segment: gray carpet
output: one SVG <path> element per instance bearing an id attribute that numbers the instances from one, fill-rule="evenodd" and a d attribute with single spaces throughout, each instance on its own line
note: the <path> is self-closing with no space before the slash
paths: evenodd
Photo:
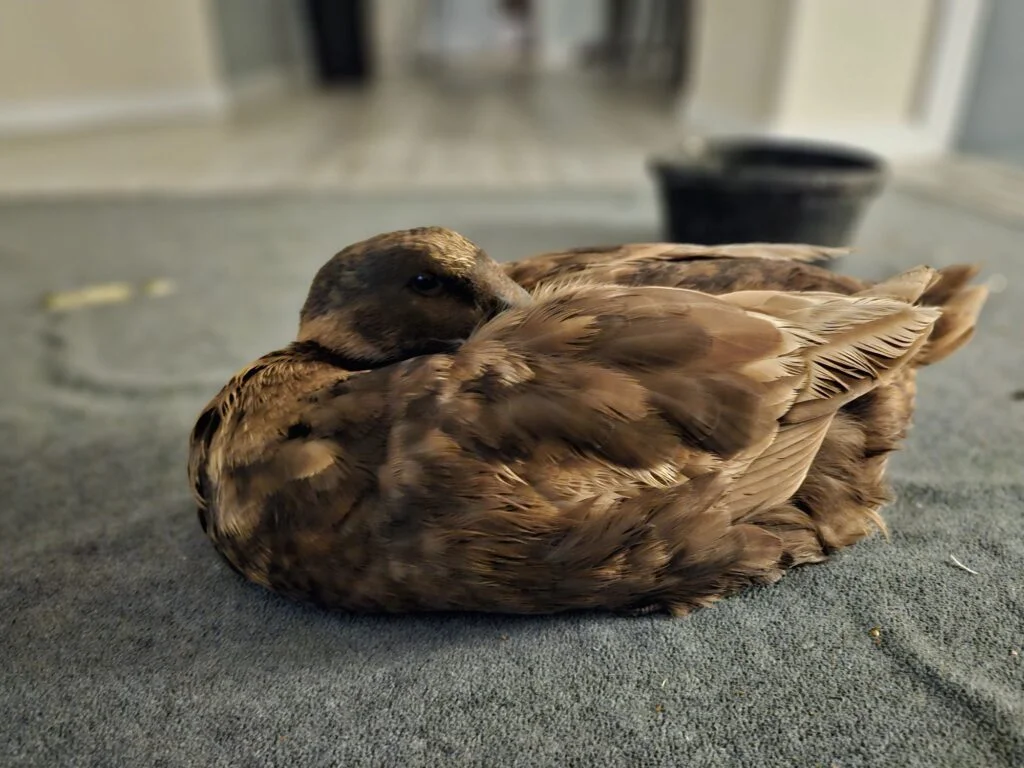
<path id="1" fill-rule="evenodd" d="M 467 765 L 1021 766 L 1024 758 L 1024 402 L 1013 393 L 1024 388 L 1024 232 L 915 199 L 890 195 L 873 210 L 861 236 L 861 253 L 842 264 L 848 271 L 876 277 L 920 261 L 982 260 L 1007 286 L 991 300 L 975 343 L 922 378 L 918 425 L 892 470 L 900 498 L 887 512 L 893 539 L 867 541 L 822 566 L 800 569 L 772 588 L 754 590 L 685 619 L 576 616 L 535 619 L 490 617 L 348 618 L 294 605 L 242 582 L 222 564 L 200 533 L 185 480 L 186 435 L 199 408 L 236 367 L 288 340 L 314 269 L 341 245 L 377 231 L 426 223 L 454 225 L 503 258 L 550 247 L 657 237 L 655 215 L 647 197 L 495 197 L 361 200 L 325 196 L 207 200 L 44 201 L 0 204 L 0 295 L 2 299 L 0 441 L 2 581 L 0 585 L 0 763 L 6 766 Z M 57 315 L 38 308 L 42 293 L 114 280 L 144 281 L 156 276 L 176 280 L 177 293 Z M 978 572 L 974 575 L 951 565 L 951 554 Z"/>

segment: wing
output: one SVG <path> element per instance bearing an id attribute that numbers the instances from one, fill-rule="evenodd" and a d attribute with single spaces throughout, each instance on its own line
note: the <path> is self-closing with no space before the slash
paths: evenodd
<path id="1" fill-rule="evenodd" d="M 808 376 L 805 384 L 780 422 L 780 428 L 771 444 L 746 467 L 730 490 L 729 503 L 734 516 L 784 503 L 800 487 L 837 412 L 866 394 L 882 387 L 904 373 L 924 345 L 941 312 L 914 304 L 937 276 L 934 270 L 918 267 L 887 282 L 887 289 L 865 291 L 863 295 L 848 297 L 824 293 L 795 294 L 764 291 L 739 292 L 721 297 L 728 303 L 771 317 L 805 341 L 801 356 Z"/>
<path id="2" fill-rule="evenodd" d="M 595 248 L 579 248 L 540 254 L 502 265 L 507 274 L 529 290 L 550 281 L 571 279 L 627 285 L 650 285 L 691 288 L 707 292 L 718 293 L 754 287 L 803 290 L 813 287 L 797 285 L 800 275 L 809 275 L 809 279 L 836 282 L 834 273 L 811 264 L 836 257 L 846 250 L 798 244 L 742 244 L 711 246 L 685 244 L 652 243 L 619 245 Z M 750 275 L 759 271 L 764 272 L 757 283 L 752 283 Z M 826 284 L 815 286 L 820 289 L 848 291 Z M 747 285 L 730 284 L 746 275 Z M 782 275 L 786 275 L 793 285 L 779 284 Z"/>
<path id="3" fill-rule="evenodd" d="M 459 591 L 445 600 L 520 612 L 603 606 L 627 611 L 659 606 L 679 614 L 749 583 L 777 578 L 787 555 L 780 516 L 758 519 L 758 514 L 785 501 L 802 482 L 836 410 L 896 368 L 922 343 L 936 314 L 887 297 L 812 297 L 803 312 L 749 295 L 733 301 L 675 289 L 581 286 L 538 292 L 535 306 L 505 314 L 478 330 L 459 353 L 409 362 L 393 381 L 396 412 L 383 486 L 396 542 L 418 540 L 422 550 L 459 568 Z"/>
<path id="4" fill-rule="evenodd" d="M 843 249 L 787 244 L 742 244 L 715 246 L 655 243 L 572 249 L 540 254 L 503 265 L 506 273 L 528 290 L 552 283 L 603 283 L 634 286 L 648 285 L 692 289 L 716 295 L 740 291 L 773 290 L 792 292 L 822 291 L 843 294 L 879 294 L 889 288 L 893 278 L 876 286 L 832 271 L 818 264 L 847 252 Z M 987 298 L 987 287 L 968 284 L 979 271 L 978 265 L 954 264 L 939 270 L 936 280 L 918 300 L 922 305 L 941 307 L 942 314 L 925 349 L 917 357 L 916 366 L 933 364 L 949 356 L 973 337 L 980 312 Z"/>
<path id="5" fill-rule="evenodd" d="M 189 473 L 202 527 L 231 566 L 257 583 L 297 597 L 332 600 L 330 590 L 345 580 L 348 571 L 331 575 L 336 562 L 344 562 L 347 568 L 358 568 L 365 557 L 365 525 L 376 507 L 377 472 L 385 457 L 389 411 L 386 373 L 368 372 L 355 375 L 290 349 L 266 355 L 236 375 L 200 413 L 190 438 Z"/>

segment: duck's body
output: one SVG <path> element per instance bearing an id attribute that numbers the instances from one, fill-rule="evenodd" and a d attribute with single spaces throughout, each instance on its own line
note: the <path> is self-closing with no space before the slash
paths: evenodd
<path id="1" fill-rule="evenodd" d="M 716 297 L 684 289 L 587 283 L 537 290 L 531 301 L 518 296 L 465 241 L 439 229 L 400 234 L 401 247 L 439 252 L 456 246 L 466 254 L 454 272 L 476 260 L 487 277 L 450 285 L 462 311 L 498 294 L 503 300 L 467 327 L 464 344 L 423 332 L 421 340 L 405 343 L 426 322 L 417 316 L 378 350 L 344 313 L 347 302 L 325 299 L 354 274 L 365 274 L 367 243 L 339 255 L 344 271 L 321 270 L 307 303 L 299 342 L 262 358 L 233 378 L 202 413 L 192 434 L 190 472 L 204 528 L 220 552 L 247 578 L 290 596 L 345 610 L 398 612 L 451 610 L 541 613 L 578 609 L 686 612 L 753 583 L 775 581 L 790 566 L 823 560 L 831 549 L 853 543 L 880 525 L 884 460 L 907 426 L 892 416 L 890 400 L 903 398 L 901 382 L 934 344 L 940 309 L 921 304 L 941 276 L 923 267 L 853 297 L 823 292 L 744 291 Z M 393 238 L 377 256 L 395 253 Z"/>

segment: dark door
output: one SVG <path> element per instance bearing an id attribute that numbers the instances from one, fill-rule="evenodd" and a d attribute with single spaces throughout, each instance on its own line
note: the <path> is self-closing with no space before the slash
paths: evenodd
<path id="1" fill-rule="evenodd" d="M 371 54 L 367 4 L 361 0 L 306 0 L 316 69 L 320 80 L 325 85 L 366 81 L 371 74 L 370 69 Z"/>

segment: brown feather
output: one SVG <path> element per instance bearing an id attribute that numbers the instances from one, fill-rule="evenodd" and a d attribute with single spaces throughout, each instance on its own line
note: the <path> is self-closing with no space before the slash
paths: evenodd
<path id="1" fill-rule="evenodd" d="M 529 304 L 469 242 L 443 230 L 423 229 L 373 239 L 343 252 L 313 282 L 298 342 L 237 374 L 200 415 L 192 434 L 189 473 L 206 532 L 230 563 L 252 581 L 295 598 L 352 611 L 468 610 L 533 613 L 583 609 L 684 614 L 750 585 L 775 581 L 791 566 L 814 562 L 882 527 L 885 460 L 905 434 L 913 399 L 913 370 L 927 349 L 945 350 L 973 325 L 971 296 L 957 276 L 920 269 L 873 287 L 805 263 L 824 255 L 818 248 L 786 246 L 627 246 L 616 251 L 556 255 L 505 270 L 535 292 Z M 430 268 L 457 290 L 432 304 L 366 298 L 397 295 L 408 271 Z M 936 337 L 944 308 L 963 306 L 962 323 Z M 461 339 L 442 354 L 432 350 L 433 339 Z"/>

